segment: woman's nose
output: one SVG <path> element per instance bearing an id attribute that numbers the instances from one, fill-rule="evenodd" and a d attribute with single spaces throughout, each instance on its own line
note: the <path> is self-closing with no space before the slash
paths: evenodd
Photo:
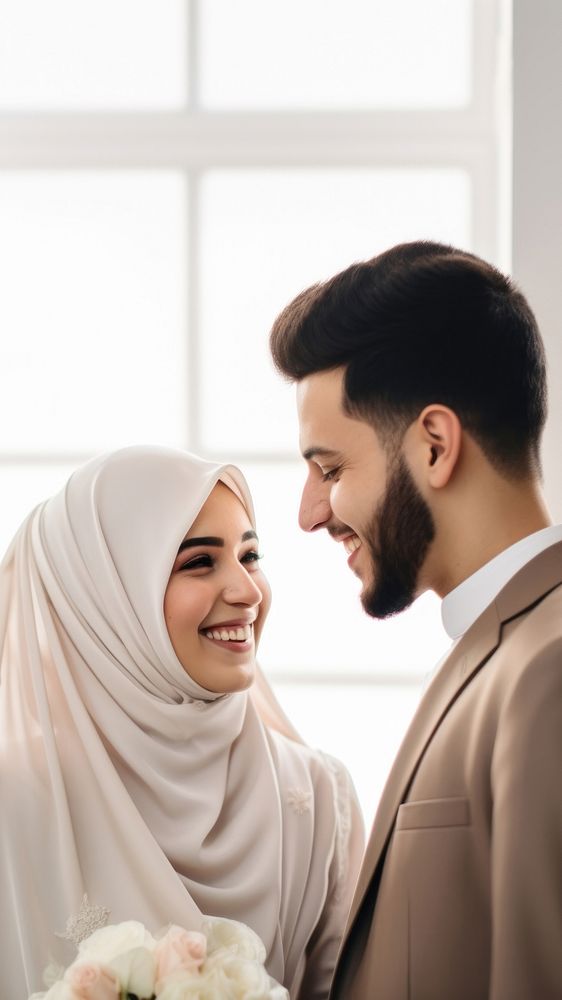
<path id="1" fill-rule="evenodd" d="M 223 591 L 225 600 L 229 603 L 234 604 L 241 604 L 252 606 L 260 604 L 263 596 L 261 591 L 253 577 L 241 564 L 239 568 L 230 574 Z"/>

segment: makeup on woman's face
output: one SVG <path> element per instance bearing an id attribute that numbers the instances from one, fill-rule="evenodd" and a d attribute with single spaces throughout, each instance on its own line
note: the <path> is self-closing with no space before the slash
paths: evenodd
<path id="1" fill-rule="evenodd" d="M 164 597 L 164 615 L 169 635 L 176 654 L 189 676 L 202 687 L 213 692 L 226 693 L 247 688 L 254 679 L 256 632 L 263 622 L 262 600 L 269 590 L 260 569 L 258 539 L 242 502 L 225 484 L 218 482 L 212 491 L 179 547 Z"/>

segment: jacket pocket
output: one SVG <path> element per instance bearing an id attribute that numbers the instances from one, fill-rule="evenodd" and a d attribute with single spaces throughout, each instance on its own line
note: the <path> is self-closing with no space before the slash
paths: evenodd
<path id="1" fill-rule="evenodd" d="M 470 825 L 470 809 L 468 799 L 460 797 L 415 801 L 403 803 L 399 808 L 396 821 L 395 830 L 409 830 L 429 828 L 466 826 Z"/>

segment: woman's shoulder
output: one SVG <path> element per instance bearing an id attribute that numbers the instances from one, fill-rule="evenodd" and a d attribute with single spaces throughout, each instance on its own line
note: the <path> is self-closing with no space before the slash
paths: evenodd
<path id="1" fill-rule="evenodd" d="M 334 804 L 338 813 L 342 819 L 349 813 L 351 799 L 355 801 L 356 795 L 352 779 L 345 765 L 337 758 L 321 750 L 293 740 L 277 732 L 270 730 L 268 734 L 272 754 L 275 759 L 279 776 L 295 778 L 299 775 L 303 786 L 313 794 L 315 798 L 328 796 Z"/>
<path id="2" fill-rule="evenodd" d="M 285 808 L 285 816 L 295 813 L 302 818 L 306 812 L 314 818 L 314 826 L 331 839 L 330 854 L 330 883 L 333 900 L 343 898 L 352 891 L 360 865 L 364 847 L 365 834 L 362 814 L 353 782 L 347 767 L 337 758 L 323 751 L 292 740 L 281 734 L 270 732 L 272 753 L 276 761 L 281 801 Z"/>

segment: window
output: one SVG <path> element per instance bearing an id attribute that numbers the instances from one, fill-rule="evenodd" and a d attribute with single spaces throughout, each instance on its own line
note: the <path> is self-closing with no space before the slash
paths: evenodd
<path id="1" fill-rule="evenodd" d="M 371 818 L 384 778 L 427 675 L 447 645 L 436 599 L 424 596 L 404 617 L 383 624 L 367 620 L 359 608 L 354 580 L 328 539 L 301 536 L 295 523 L 304 468 L 298 456 L 293 391 L 275 376 L 268 357 L 267 334 L 276 313 L 301 288 L 393 243 L 422 236 L 449 241 L 498 261 L 502 247 L 497 182 L 501 144 L 496 86 L 505 34 L 497 0 L 305 0 L 263 3 L 258 0 L 124 0 L 77 4 L 71 0 L 0 3 L 0 242 L 3 393 L 0 397 L 0 478 L 3 500 L 0 541 L 4 546 L 29 508 L 60 485 L 72 467 L 95 452 L 135 442 L 157 442 L 240 463 L 254 492 L 264 552 L 275 598 L 260 657 L 290 715 L 307 738 L 345 759 L 356 780 L 367 817 Z"/>

